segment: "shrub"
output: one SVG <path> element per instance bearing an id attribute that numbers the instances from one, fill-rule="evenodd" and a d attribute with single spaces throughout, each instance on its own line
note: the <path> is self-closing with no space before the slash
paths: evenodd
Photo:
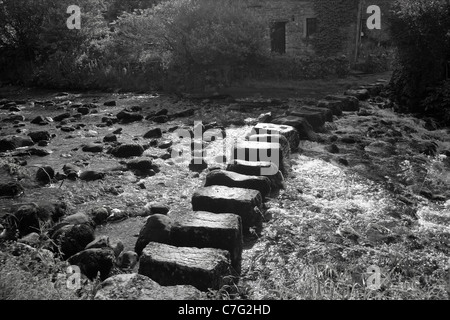
<path id="1" fill-rule="evenodd" d="M 444 78 L 444 62 L 450 58 L 450 2 L 445 0 L 418 0 L 414 1 L 404 0 L 395 0 L 390 18 L 391 31 L 393 43 L 397 49 L 398 62 L 391 81 L 391 86 L 395 97 L 400 104 L 406 105 L 409 112 L 423 112 L 425 107 L 419 102 L 427 96 L 427 87 L 434 86 Z"/>

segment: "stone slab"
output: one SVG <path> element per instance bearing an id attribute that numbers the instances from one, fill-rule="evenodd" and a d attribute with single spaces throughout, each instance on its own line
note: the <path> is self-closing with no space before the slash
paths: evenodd
<path id="1" fill-rule="evenodd" d="M 271 190 L 271 183 L 269 178 L 264 176 L 257 176 L 245 175 L 230 171 L 222 170 L 214 170 L 207 174 L 204 186 L 206 187 L 214 185 L 218 185 L 222 186 L 243 188 L 256 190 L 260 192 L 263 197 L 265 197 L 270 194 Z"/>
<path id="2" fill-rule="evenodd" d="M 284 189 L 284 178 L 283 174 L 279 171 L 277 166 L 270 162 L 254 162 L 239 160 L 234 160 L 228 164 L 226 170 L 246 175 L 257 176 L 264 176 L 268 177 L 271 181 L 271 190 Z"/>
<path id="3" fill-rule="evenodd" d="M 244 233 L 252 227 L 260 228 L 262 224 L 262 217 L 260 212 L 262 208 L 262 197 L 260 192 L 255 190 L 240 188 L 232 188 L 224 186 L 211 186 L 201 188 L 195 191 L 192 197 L 192 207 L 193 211 L 206 211 L 216 213 L 232 213 L 241 216 Z"/>
<path id="4" fill-rule="evenodd" d="M 309 140 L 314 141 L 318 138 L 317 137 L 311 125 L 305 118 L 294 116 L 283 116 L 272 120 L 272 123 L 282 125 L 288 125 L 294 127 L 297 131 L 301 140 Z"/>
<path id="5" fill-rule="evenodd" d="M 230 253 L 231 264 L 235 271 L 239 274 L 241 270 L 242 251 L 243 247 L 242 226 L 241 218 L 235 214 L 219 214 L 208 212 L 197 211 L 184 214 L 172 227 L 170 238 L 170 244 L 176 246 L 204 248 L 216 248 L 226 250 Z"/>
<path id="6" fill-rule="evenodd" d="M 285 125 L 281 125 L 270 123 L 258 123 L 252 128 L 252 132 L 255 132 L 255 134 L 279 134 L 285 137 L 289 143 L 291 151 L 296 151 L 300 142 L 300 137 L 297 131 L 293 126 Z"/>
<path id="7" fill-rule="evenodd" d="M 209 289 L 217 290 L 227 283 L 227 279 L 231 274 L 230 260 L 228 251 L 220 249 L 210 248 L 201 248 L 177 247 L 160 243 L 150 242 L 143 251 L 139 263 L 139 269 L 138 273 L 149 277 L 161 285 L 165 286 L 182 285 L 191 285 L 202 291 L 206 291 Z"/>

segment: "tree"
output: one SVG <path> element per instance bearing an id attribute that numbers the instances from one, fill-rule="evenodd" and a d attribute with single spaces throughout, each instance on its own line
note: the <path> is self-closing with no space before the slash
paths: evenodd
<path id="1" fill-rule="evenodd" d="M 393 43 L 397 50 L 397 64 L 391 82 L 391 86 L 395 99 L 410 112 L 425 112 L 425 106 L 420 102 L 426 97 L 429 88 L 437 86 L 440 81 L 444 80 L 444 62 L 450 59 L 450 2 L 446 0 L 396 0 L 393 6 L 390 17 L 391 32 Z"/>

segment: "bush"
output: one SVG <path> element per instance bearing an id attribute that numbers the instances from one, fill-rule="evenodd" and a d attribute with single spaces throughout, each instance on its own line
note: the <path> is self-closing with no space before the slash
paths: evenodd
<path id="1" fill-rule="evenodd" d="M 262 54 L 265 41 L 265 25 L 258 17 L 248 10 L 240 3 L 229 1 L 199 0 L 174 0 L 164 2 L 150 9 L 142 10 L 124 14 L 118 19 L 116 37 L 117 49 L 135 61 L 142 63 L 149 57 L 159 57 L 167 73 L 166 86 L 175 88 L 180 87 L 186 89 L 202 89 L 207 85 L 218 85 L 222 82 L 230 81 L 227 72 L 230 68 L 253 65 Z"/>
<path id="2" fill-rule="evenodd" d="M 444 62 L 450 59 L 450 2 L 445 0 L 418 0 L 414 1 L 404 0 L 395 0 L 390 18 L 391 31 L 393 43 L 397 49 L 397 62 L 391 82 L 391 87 L 395 97 L 400 105 L 407 106 L 407 110 L 411 112 L 424 112 L 424 106 L 419 102 L 427 96 L 427 88 L 437 85 L 444 77 Z"/>

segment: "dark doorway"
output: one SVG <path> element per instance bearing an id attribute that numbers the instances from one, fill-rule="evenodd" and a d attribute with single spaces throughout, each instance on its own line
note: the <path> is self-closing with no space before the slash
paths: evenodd
<path id="1" fill-rule="evenodd" d="M 286 53 L 286 22 L 273 22 L 270 27 L 271 49 L 272 52 L 274 52 L 282 54 Z"/>

